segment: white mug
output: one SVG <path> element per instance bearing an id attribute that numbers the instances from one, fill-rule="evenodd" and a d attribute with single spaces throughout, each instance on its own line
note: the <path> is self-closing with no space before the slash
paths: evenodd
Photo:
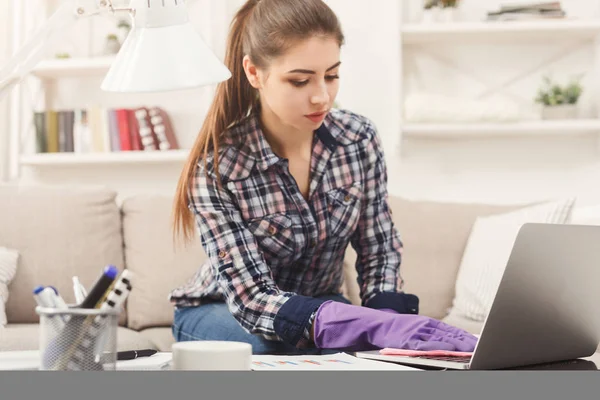
<path id="1" fill-rule="evenodd" d="M 197 370 L 238 371 L 243 370 L 250 371 L 252 359 L 252 346 L 248 343 L 225 341 L 188 341 L 184 342 L 178 342 L 172 345 L 172 370 Z"/>

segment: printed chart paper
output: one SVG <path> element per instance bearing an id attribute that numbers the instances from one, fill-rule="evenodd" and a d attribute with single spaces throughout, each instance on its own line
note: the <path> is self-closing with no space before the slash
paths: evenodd
<path id="1" fill-rule="evenodd" d="M 296 356 L 252 355 L 252 369 L 256 371 L 272 371 L 276 370 L 289 371 L 351 370 L 373 371 L 377 370 L 420 371 L 418 369 L 397 364 L 364 359 L 358 358 L 345 353 L 336 353 L 338 354 L 327 355 L 305 356 L 304 355 Z"/>

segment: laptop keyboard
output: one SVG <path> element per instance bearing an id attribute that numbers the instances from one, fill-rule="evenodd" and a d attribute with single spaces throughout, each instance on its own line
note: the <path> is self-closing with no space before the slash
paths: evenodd
<path id="1" fill-rule="evenodd" d="M 471 357 L 467 357 L 445 356 L 416 356 L 412 358 L 425 359 L 426 359 L 442 361 L 447 361 L 460 363 L 467 364 L 471 361 Z"/>

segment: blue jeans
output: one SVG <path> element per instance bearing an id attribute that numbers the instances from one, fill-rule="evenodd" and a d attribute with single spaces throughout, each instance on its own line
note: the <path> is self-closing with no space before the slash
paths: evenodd
<path id="1" fill-rule="evenodd" d="M 221 341 L 235 341 L 248 343 L 252 345 L 253 354 L 323 354 L 337 352 L 333 350 L 324 350 L 315 348 L 305 349 L 299 349 L 289 344 L 281 342 L 267 340 L 260 336 L 247 333 L 230 313 L 225 302 L 208 302 L 197 307 L 181 308 L 176 309 L 172 329 L 176 341 L 216 340 Z M 331 300 L 349 304 L 351 303 L 340 294 L 317 297 L 324 300 Z"/>

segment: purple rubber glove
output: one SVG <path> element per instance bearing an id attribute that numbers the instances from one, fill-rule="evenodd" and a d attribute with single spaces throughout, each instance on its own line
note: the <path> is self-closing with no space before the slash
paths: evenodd
<path id="1" fill-rule="evenodd" d="M 473 351 L 478 338 L 467 332 L 431 318 L 412 314 L 395 314 L 388 312 L 331 301 L 327 301 L 320 306 L 315 317 L 314 326 L 314 341 L 317 348 L 338 349 L 353 351 L 388 348 L 393 348 L 415 350 L 442 350 L 468 352 Z"/>

